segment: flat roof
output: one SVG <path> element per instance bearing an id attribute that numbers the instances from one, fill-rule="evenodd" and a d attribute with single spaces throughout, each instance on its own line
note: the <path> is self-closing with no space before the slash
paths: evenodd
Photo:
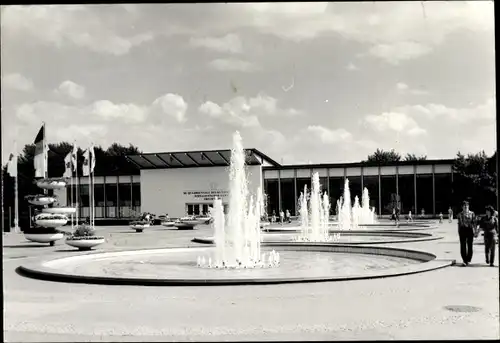
<path id="1" fill-rule="evenodd" d="M 134 164 L 140 169 L 159 169 L 182 168 L 225 166 L 230 166 L 231 150 L 214 150 L 192 151 L 171 152 L 145 153 L 131 155 L 127 155 L 126 159 Z M 271 166 L 275 168 L 281 168 L 280 164 L 258 150 L 253 149 L 245 149 L 247 165 L 264 165 Z"/>
<path id="2" fill-rule="evenodd" d="M 269 166 L 264 167 L 263 170 L 274 170 L 279 169 L 283 170 L 292 169 L 306 169 L 337 168 L 367 167 L 379 167 L 394 166 L 417 165 L 453 165 L 455 161 L 454 159 L 434 159 L 432 160 L 426 160 L 404 161 L 393 162 L 389 164 L 380 164 L 380 165 L 376 162 L 366 162 L 337 163 L 307 164 L 281 165 L 279 167 Z"/>

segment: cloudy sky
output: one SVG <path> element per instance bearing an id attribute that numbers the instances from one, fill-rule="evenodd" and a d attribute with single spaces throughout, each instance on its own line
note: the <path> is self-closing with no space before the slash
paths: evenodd
<path id="1" fill-rule="evenodd" d="M 1 10 L 2 122 L 3 158 L 8 157 L 17 136 L 18 147 L 32 142 L 42 122 L 46 121 L 48 142 L 73 141 L 84 148 L 91 142 L 105 146 L 113 142 L 136 145 L 145 152 L 230 148 L 232 132 L 240 130 L 246 147 L 255 147 L 282 163 L 319 163 L 360 161 L 377 148 L 394 149 L 402 153 L 427 154 L 429 158 L 453 158 L 457 151 L 474 152 L 484 149 L 490 155 L 496 146 L 495 117 L 494 22 L 492 1 L 482 2 L 416 2 L 205 4 L 6 6 Z"/>

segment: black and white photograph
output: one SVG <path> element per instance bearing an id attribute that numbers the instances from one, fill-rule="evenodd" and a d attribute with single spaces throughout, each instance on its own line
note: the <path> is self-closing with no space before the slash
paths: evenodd
<path id="1" fill-rule="evenodd" d="M 411 340 L 500 340 L 498 185 L 494 1 L 468 1 L 221 2 L 181 3 L 19 4 L 1 5 L 1 176 L 3 275 L 4 342 L 157 342 Z"/>

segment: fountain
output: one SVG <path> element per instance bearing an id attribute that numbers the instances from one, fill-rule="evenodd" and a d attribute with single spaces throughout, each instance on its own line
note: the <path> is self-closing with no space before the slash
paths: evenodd
<path id="1" fill-rule="evenodd" d="M 312 177 L 312 188 L 309 195 L 307 191 L 307 185 L 304 186 L 304 191 L 300 196 L 299 200 L 300 210 L 299 210 L 301 221 L 301 234 L 295 238 L 295 241 L 304 242 L 328 242 L 338 240 L 339 236 L 338 234 L 332 235 L 334 236 L 329 235 L 329 221 L 330 203 L 329 198 L 326 192 L 321 195 L 321 186 L 319 178 L 319 173 L 315 172 Z"/>
<path id="2" fill-rule="evenodd" d="M 210 211 L 213 221 L 215 249 L 214 258 L 208 257 L 208 263 L 206 257 L 198 257 L 196 266 L 204 268 L 228 268 L 232 269 L 243 268 L 262 268 L 275 267 L 279 265 L 279 252 L 271 251 L 267 257 L 261 252 L 260 221 L 264 203 L 261 187 L 258 188 L 255 202 L 253 196 L 249 196 L 245 166 L 245 155 L 240 134 L 236 132 L 233 136 L 233 148 L 231 154 L 229 177 L 229 213 L 225 219 L 222 199 L 216 198 Z"/>
<path id="3" fill-rule="evenodd" d="M 49 243 L 52 247 L 56 241 L 62 239 L 64 236 L 63 232 L 56 229 L 65 225 L 68 221 L 67 214 L 73 213 L 77 210 L 75 208 L 59 206 L 56 196 L 44 194 L 28 195 L 24 198 L 32 205 L 42 208 L 34 216 L 34 227 L 27 230 L 24 234 L 25 238 L 30 241 L 40 243 Z M 52 190 L 67 187 L 67 179 L 63 177 L 61 178 L 46 178 L 35 180 L 34 183 L 40 188 L 46 190 Z"/>
<path id="4" fill-rule="evenodd" d="M 151 285 L 204 285 L 269 284 L 320 281 L 338 281 L 399 275 L 435 269 L 450 265 L 453 261 L 437 260 L 435 255 L 419 251 L 376 246 L 366 247 L 367 241 L 359 242 L 359 236 L 370 238 L 372 234 L 366 231 L 361 232 L 345 231 L 332 236 L 328 236 L 330 203 L 327 194 L 322 195 L 318 173 L 313 174 L 312 187 L 309 195 L 306 187 L 300 198 L 301 206 L 301 242 L 293 241 L 294 235 L 289 235 L 281 240 L 274 239 L 277 235 L 260 233 L 260 219 L 263 212 L 263 193 L 259 187 L 254 197 L 249 194 L 245 168 L 245 156 L 240 135 L 236 132 L 233 137 L 234 146 L 231 155 L 229 179 L 229 214 L 224 216 L 222 199 L 216 198 L 210 211 L 213 219 L 214 237 L 192 240 L 202 243 L 215 244 L 215 247 L 163 248 L 149 248 L 138 250 L 111 251 L 92 254 L 73 255 L 26 262 L 16 270 L 22 275 L 48 280 L 80 282 L 100 284 Z M 351 220 L 350 195 L 347 187 L 342 201 L 340 213 L 344 224 Z M 437 239 L 430 234 L 420 234 L 414 233 L 410 239 Z M 360 204 L 355 199 L 356 217 L 367 203 Z M 400 231 L 393 234 L 392 239 L 409 235 Z M 273 249 L 283 251 L 283 257 Z M 351 240 L 352 235 L 358 237 L 357 241 Z M 316 245 L 308 242 L 321 242 Z"/>
<path id="5" fill-rule="evenodd" d="M 346 178 L 344 185 L 344 194 L 340 201 L 337 203 L 338 213 L 338 228 L 341 230 L 356 230 L 360 228 L 360 226 L 368 224 L 371 225 L 375 224 L 375 208 L 371 209 L 369 206 L 369 201 L 370 201 L 368 189 L 366 187 L 363 189 L 362 202 L 360 205 L 358 196 L 355 196 L 354 204 L 351 209 L 351 198 L 348 178 Z"/>

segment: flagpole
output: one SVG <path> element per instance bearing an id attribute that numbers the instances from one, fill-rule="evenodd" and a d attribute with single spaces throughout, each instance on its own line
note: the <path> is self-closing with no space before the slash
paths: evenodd
<path id="1" fill-rule="evenodd" d="M 75 197 L 76 217 L 76 226 L 78 226 L 79 220 L 79 185 L 78 166 L 78 154 L 76 157 L 76 165 L 77 163 L 76 170 L 76 177 L 75 175 L 76 181 Z"/>
<path id="2" fill-rule="evenodd" d="M 70 188 L 70 205 L 72 208 L 74 204 L 73 187 L 73 167 L 71 164 L 71 171 Z M 73 218 L 73 213 L 71 213 L 71 225 L 72 231 L 74 227 Z M 72 155 L 72 152 L 71 153 Z"/>
<path id="3" fill-rule="evenodd" d="M 90 223 L 89 223 L 92 227 L 92 191 L 91 182 L 92 184 L 91 175 L 92 173 L 90 172 L 91 168 L 91 161 L 90 152 L 90 148 L 89 147 L 88 153 L 89 176 L 89 186 L 88 184 L 89 190 L 89 211 Z"/>
<path id="4" fill-rule="evenodd" d="M 18 191 L 18 174 L 17 170 L 18 164 L 17 166 L 18 161 L 17 148 L 17 141 L 15 141 L 14 146 L 14 151 L 16 155 L 15 154 L 16 171 L 14 189 L 14 197 L 15 195 L 14 204 L 15 209 L 14 220 L 14 230 L 15 234 L 20 232 L 19 225 L 19 212 Z"/>
<path id="5" fill-rule="evenodd" d="M 91 173 L 90 172 L 91 176 L 92 183 L 91 181 L 92 193 L 92 199 L 91 197 L 92 205 L 92 225 L 95 229 L 95 201 L 94 182 L 94 165 L 92 165 L 92 160 L 93 162 L 95 157 L 94 152 L 94 147 L 92 142 L 92 149 L 91 151 L 92 155 L 90 159 Z"/>
<path id="6" fill-rule="evenodd" d="M 43 143 L 42 147 L 44 162 L 44 178 L 47 179 L 48 177 L 48 148 L 46 145 L 46 126 L 45 122 L 42 122 L 43 130 Z M 44 189 L 44 194 L 48 194 L 48 189 Z"/>

